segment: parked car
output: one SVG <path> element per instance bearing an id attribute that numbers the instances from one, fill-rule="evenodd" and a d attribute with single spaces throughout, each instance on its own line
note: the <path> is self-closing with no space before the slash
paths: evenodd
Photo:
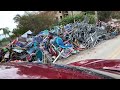
<path id="1" fill-rule="evenodd" d="M 25 62 L 23 63 L 1 63 L 0 66 L 0 79 L 120 79 L 120 60 L 108 60 L 96 59 L 92 59 L 90 60 L 85 60 L 68 64 L 69 65 L 48 64 L 32 63 Z"/>

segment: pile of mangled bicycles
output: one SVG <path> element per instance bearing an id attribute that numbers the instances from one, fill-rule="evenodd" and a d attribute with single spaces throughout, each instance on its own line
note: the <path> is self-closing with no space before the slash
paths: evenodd
<path id="1" fill-rule="evenodd" d="M 50 63 L 55 63 L 58 59 L 65 58 L 66 58 L 74 54 L 78 53 L 83 50 L 86 49 L 94 48 L 97 44 L 104 40 L 107 40 L 115 37 L 118 35 L 119 35 L 120 30 L 119 27 L 120 26 L 119 24 L 107 23 L 102 22 L 101 26 L 93 24 L 89 24 L 83 21 L 84 22 L 77 22 L 68 24 L 64 26 L 55 26 L 49 30 L 46 30 L 42 31 L 36 35 L 33 35 L 33 33 L 24 33 L 27 35 L 23 37 L 23 35 L 20 37 L 19 37 L 7 46 L 3 48 L 0 50 L 1 56 L 0 61 L 3 62 L 23 62 L 23 61 L 27 62 L 31 62 Z M 12 49 L 11 54 L 10 51 L 10 45 Z"/>

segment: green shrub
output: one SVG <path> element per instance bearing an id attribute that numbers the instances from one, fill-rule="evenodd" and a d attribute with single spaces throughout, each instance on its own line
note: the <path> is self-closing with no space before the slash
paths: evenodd
<path id="1" fill-rule="evenodd" d="M 102 21 L 108 22 L 110 19 L 112 12 L 113 11 L 98 11 L 98 19 Z"/>
<path id="2" fill-rule="evenodd" d="M 93 15 L 88 15 L 89 19 L 89 24 L 95 24 L 95 16 Z"/>
<path id="3" fill-rule="evenodd" d="M 84 20 L 84 15 L 82 14 L 78 15 L 75 15 L 74 17 L 75 21 L 80 21 L 80 22 Z"/>
<path id="4" fill-rule="evenodd" d="M 73 23 L 74 21 L 74 17 L 70 16 L 68 16 L 64 18 L 60 21 L 59 25 L 60 24 L 65 25 L 69 23 Z"/>
<path id="5" fill-rule="evenodd" d="M 16 34 L 15 36 L 14 34 L 10 36 L 11 39 L 15 39 L 16 38 Z"/>
<path id="6" fill-rule="evenodd" d="M 120 11 L 112 11 L 111 17 L 116 19 L 120 19 Z"/>
<path id="7" fill-rule="evenodd" d="M 84 14 L 77 14 L 79 15 L 71 16 L 67 16 L 60 21 L 59 24 L 60 26 L 60 24 L 65 25 L 69 23 L 73 23 L 75 21 L 73 20 L 78 21 L 80 22 L 84 20 Z M 89 19 L 89 23 L 92 24 L 96 23 L 95 22 L 95 16 L 90 14 L 87 15 Z"/>

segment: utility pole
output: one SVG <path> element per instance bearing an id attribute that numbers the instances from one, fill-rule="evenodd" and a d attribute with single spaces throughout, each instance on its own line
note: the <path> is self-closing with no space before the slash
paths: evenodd
<path id="1" fill-rule="evenodd" d="M 72 17 L 73 15 L 73 11 L 71 11 L 72 13 Z"/>
<path id="2" fill-rule="evenodd" d="M 98 13 L 99 12 L 95 11 L 95 19 L 96 23 L 98 20 Z"/>
<path id="3" fill-rule="evenodd" d="M 75 24 L 75 20 L 74 15 L 72 10 L 71 13 L 72 11 L 72 17 L 74 18 L 74 22 Z"/>

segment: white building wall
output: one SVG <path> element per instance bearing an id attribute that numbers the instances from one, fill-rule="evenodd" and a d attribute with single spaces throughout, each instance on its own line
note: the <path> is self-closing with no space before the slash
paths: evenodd
<path id="1" fill-rule="evenodd" d="M 80 11 L 68 11 L 68 15 L 72 15 L 73 13 L 73 15 L 80 14 L 82 12 Z M 57 11 L 56 16 L 58 19 L 59 20 L 61 20 L 60 16 L 62 16 L 63 19 L 63 17 L 62 10 L 60 14 L 59 11 Z"/>
<path id="2" fill-rule="evenodd" d="M 59 11 L 57 11 L 56 16 L 57 18 L 58 16 L 58 20 L 61 20 L 60 16 L 62 16 L 63 18 L 62 12 L 62 10 L 60 14 Z"/>
<path id="3" fill-rule="evenodd" d="M 80 14 L 82 12 L 80 11 L 68 11 L 68 14 L 71 15 L 73 14 L 74 15 Z"/>

